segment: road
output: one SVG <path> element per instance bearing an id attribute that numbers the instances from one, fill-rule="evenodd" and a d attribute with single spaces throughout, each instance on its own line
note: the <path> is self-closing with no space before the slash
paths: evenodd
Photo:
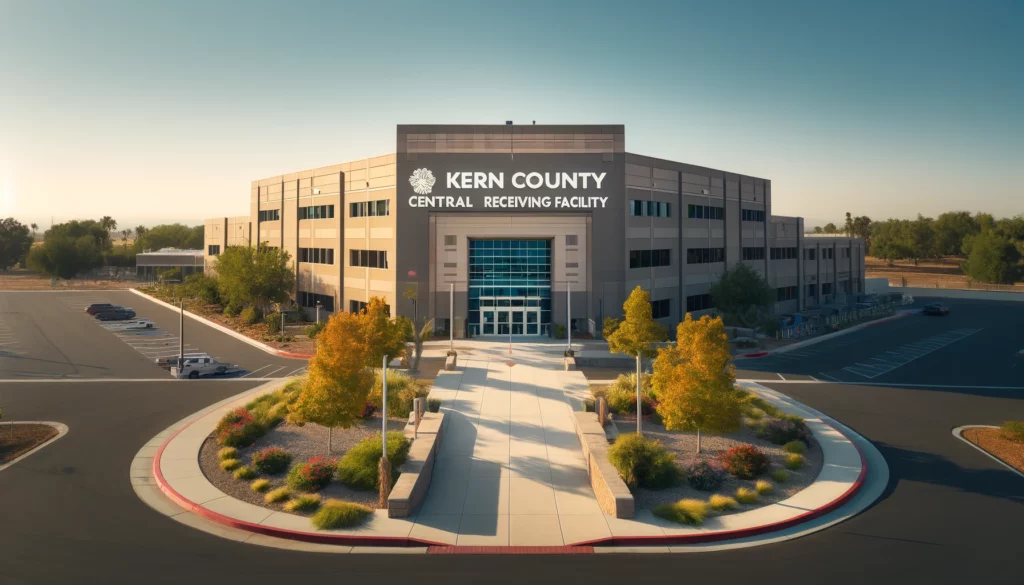
<path id="1" fill-rule="evenodd" d="M 1024 329 L 1024 306 L 958 306 L 948 321 L 911 317 L 849 335 L 878 352 L 964 324 L 953 318 L 964 318 L 991 335 L 975 334 L 927 354 L 875 380 L 887 385 L 800 382 L 769 381 L 764 383 L 838 419 L 874 442 L 890 466 L 890 483 L 882 499 L 865 512 L 837 526 L 794 541 L 748 549 L 699 554 L 543 556 L 427 556 L 396 563 L 394 557 L 301 553 L 239 544 L 188 527 L 159 515 L 136 498 L 127 478 L 130 461 L 140 446 L 173 422 L 209 404 L 257 384 L 244 381 L 147 382 L 80 381 L 0 382 L 0 403 L 15 420 L 57 420 L 70 426 L 69 435 L 0 474 L 0 584 L 237 583 L 316 581 L 458 583 L 480 581 L 491 583 L 622 583 L 696 579 L 717 583 L 858 584 L 868 581 L 919 583 L 1021 583 L 1019 526 L 1024 526 L 1024 481 L 952 436 L 949 429 L 962 424 L 996 424 L 1008 418 L 1024 419 L 1024 391 L 950 387 L 949 377 L 962 369 L 971 386 L 1004 386 L 1016 379 L 1016 366 L 978 368 L 975 363 L 1000 365 L 999 357 L 1021 339 L 1002 333 L 1005 327 Z M 127 358 L 134 351 L 110 342 L 91 356 L 66 338 L 62 348 L 78 361 L 110 365 L 110 374 L 127 375 L 106 352 Z M 850 344 L 809 358 L 833 369 L 849 361 Z M 227 339 L 208 338 L 210 348 L 228 344 Z M 909 387 L 910 383 L 944 387 Z M 55 370 L 67 363 L 53 360 Z"/>

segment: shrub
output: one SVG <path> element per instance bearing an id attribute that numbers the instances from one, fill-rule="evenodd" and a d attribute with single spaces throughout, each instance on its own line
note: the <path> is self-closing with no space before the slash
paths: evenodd
<path id="1" fill-rule="evenodd" d="M 182 293 L 188 297 L 196 299 L 206 304 L 218 304 L 220 300 L 218 288 L 218 282 L 216 278 L 202 273 L 196 273 L 187 277 L 181 288 Z"/>
<path id="2" fill-rule="evenodd" d="M 741 479 L 752 479 L 761 475 L 770 468 L 770 458 L 762 451 L 753 445 L 745 444 L 732 447 L 721 455 L 722 462 L 729 473 Z"/>
<path id="3" fill-rule="evenodd" d="M 219 422 L 215 430 L 218 444 L 230 447 L 245 447 L 250 445 L 257 439 L 265 434 L 266 429 L 255 420 L 250 412 L 244 408 L 238 408 L 225 415 Z"/>
<path id="4" fill-rule="evenodd" d="M 685 474 L 690 485 L 696 489 L 702 491 L 712 491 L 716 489 L 723 483 L 726 478 L 726 472 L 719 466 L 703 460 L 697 460 L 685 469 Z"/>
<path id="5" fill-rule="evenodd" d="M 232 447 L 224 447 L 218 451 L 218 460 L 234 459 L 238 459 L 238 452 L 236 448 Z"/>
<path id="6" fill-rule="evenodd" d="M 748 505 L 756 503 L 759 499 L 759 495 L 756 491 L 743 487 L 739 487 L 735 493 L 735 499 L 742 504 L 748 504 Z"/>
<path id="7" fill-rule="evenodd" d="M 224 306 L 223 315 L 230 317 L 234 317 L 240 314 L 241 308 L 237 303 L 230 302 Z"/>
<path id="8" fill-rule="evenodd" d="M 797 470 L 804 466 L 805 460 L 803 455 L 794 453 L 791 453 L 786 455 L 785 465 L 788 469 L 793 470 Z"/>
<path id="9" fill-rule="evenodd" d="M 656 516 L 675 522 L 683 524 L 697 525 L 702 524 L 707 513 L 708 504 L 700 500 L 692 499 L 683 499 L 674 503 L 662 504 L 656 507 L 653 511 Z"/>
<path id="10" fill-rule="evenodd" d="M 280 473 L 286 470 L 293 457 L 288 452 L 276 447 L 269 447 L 256 452 L 251 455 L 251 463 L 254 468 L 261 473 L 271 475 Z"/>
<path id="11" fill-rule="evenodd" d="M 747 417 L 755 420 L 759 420 L 763 418 L 766 414 L 762 409 L 756 407 L 752 407 L 745 410 L 744 413 Z"/>
<path id="12" fill-rule="evenodd" d="M 318 323 L 315 323 L 308 326 L 305 331 L 307 337 L 311 339 L 315 339 L 318 334 L 326 327 L 326 322 L 322 322 Z"/>
<path id="13" fill-rule="evenodd" d="M 554 335 L 553 333 L 555 339 L 565 339 L 567 336 L 567 330 L 565 325 L 560 324 L 556 324 L 554 331 Z"/>
<path id="14" fill-rule="evenodd" d="M 741 402 L 743 405 L 744 414 L 750 416 L 749 412 L 755 408 L 772 417 L 779 417 L 783 414 L 779 409 L 762 398 L 750 392 L 742 391 L 741 396 Z"/>
<path id="15" fill-rule="evenodd" d="M 250 467 L 246 466 L 241 466 L 236 469 L 233 474 L 234 478 L 240 480 L 251 480 L 257 476 L 257 472 Z"/>
<path id="16" fill-rule="evenodd" d="M 789 472 L 783 469 L 774 469 L 771 474 L 772 479 L 777 483 L 786 483 L 789 479 Z"/>
<path id="17" fill-rule="evenodd" d="M 267 503 L 277 503 L 285 501 L 291 498 L 292 492 L 288 487 L 281 487 L 270 492 L 265 495 L 264 500 Z"/>
<path id="18" fill-rule="evenodd" d="M 1024 421 L 1005 421 L 1000 428 L 1000 433 L 1003 438 L 1015 442 L 1024 442 Z"/>
<path id="19" fill-rule="evenodd" d="M 619 375 L 613 384 L 609 385 L 605 391 L 605 396 L 609 409 L 613 412 L 623 414 L 636 413 L 636 373 Z M 644 374 L 641 378 L 641 393 L 643 404 L 643 414 L 651 414 L 654 410 L 655 403 L 650 395 L 651 391 L 651 374 Z"/>
<path id="20" fill-rule="evenodd" d="M 281 314 L 276 312 L 270 312 L 263 318 L 263 322 L 267 327 L 269 334 L 278 334 L 281 330 Z"/>
<path id="21" fill-rule="evenodd" d="M 312 516 L 311 521 L 315 527 L 322 530 L 339 528 L 352 527 L 361 524 L 372 512 L 371 508 L 350 502 L 333 499 L 326 501 L 320 509 Z"/>
<path id="22" fill-rule="evenodd" d="M 378 489 L 378 467 L 382 452 L 381 438 L 378 434 L 363 440 L 347 451 L 338 463 L 337 468 L 338 481 L 355 489 L 370 490 Z M 396 431 L 388 432 L 387 438 L 388 458 L 393 470 L 406 461 L 410 443 L 403 433 Z M 397 474 L 392 472 L 393 479 L 397 479 Z"/>
<path id="23" fill-rule="evenodd" d="M 302 494 L 284 504 L 284 510 L 291 512 L 310 512 L 315 510 L 321 506 L 321 499 L 319 494 Z"/>
<path id="24" fill-rule="evenodd" d="M 718 494 L 713 494 L 708 501 L 711 508 L 717 511 L 722 511 L 734 509 L 738 507 L 737 501 L 731 497 Z"/>
<path id="25" fill-rule="evenodd" d="M 412 410 L 413 399 L 426 396 L 429 390 L 419 385 L 413 378 L 402 372 L 389 369 L 387 373 L 388 393 L 388 416 L 407 418 Z M 380 370 L 376 370 L 374 383 L 368 398 L 369 402 L 378 410 L 382 407 L 382 386 Z"/>
<path id="26" fill-rule="evenodd" d="M 621 435 L 609 449 L 609 460 L 615 466 L 625 483 L 632 489 L 638 487 L 658 489 L 670 486 L 678 481 L 680 473 L 673 456 L 659 441 L 646 438 L 641 435 L 632 433 Z"/>
<path id="27" fill-rule="evenodd" d="M 248 307 L 240 311 L 239 315 L 240 319 L 247 325 L 254 325 L 260 321 L 260 316 L 257 310 L 253 307 Z"/>
<path id="28" fill-rule="evenodd" d="M 427 408 L 429 412 L 435 413 L 439 412 L 441 405 L 441 399 L 429 398 L 427 402 Z"/>
<path id="29" fill-rule="evenodd" d="M 241 466 L 242 462 L 237 459 L 226 459 L 221 461 L 219 465 L 221 469 L 228 472 L 233 471 Z"/>
<path id="30" fill-rule="evenodd" d="M 755 489 L 759 495 L 766 495 L 772 493 L 774 490 L 774 485 L 770 482 L 764 479 L 755 481 Z"/>
<path id="31" fill-rule="evenodd" d="M 255 492 L 259 493 L 263 493 L 267 491 L 271 485 L 269 479 L 257 479 L 250 484 L 250 488 Z"/>
<path id="32" fill-rule="evenodd" d="M 810 438 L 810 433 L 805 423 L 801 420 L 789 418 L 783 418 L 781 419 L 772 419 L 767 421 L 762 424 L 758 431 L 758 436 L 775 444 L 782 445 L 797 440 L 808 443 Z"/>
<path id="33" fill-rule="evenodd" d="M 287 485 L 296 490 L 311 492 L 319 491 L 329 484 L 334 475 L 334 463 L 320 456 L 309 459 L 306 463 L 301 463 L 292 467 L 287 476 Z"/>
<path id="34" fill-rule="evenodd" d="M 807 449 L 807 445 L 801 441 L 797 440 L 788 442 L 783 447 L 785 451 L 789 453 L 804 454 Z"/>

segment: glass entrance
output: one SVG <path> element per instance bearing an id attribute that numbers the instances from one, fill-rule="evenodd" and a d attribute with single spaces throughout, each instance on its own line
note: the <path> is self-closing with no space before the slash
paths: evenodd
<path id="1" fill-rule="evenodd" d="M 481 326 L 483 335 L 540 335 L 540 307 L 502 307 L 501 308 L 485 309 L 481 310 Z"/>

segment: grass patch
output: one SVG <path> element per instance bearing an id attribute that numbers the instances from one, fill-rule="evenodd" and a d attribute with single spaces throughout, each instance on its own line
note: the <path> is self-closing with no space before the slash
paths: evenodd
<path id="1" fill-rule="evenodd" d="M 291 498 L 292 493 L 291 488 L 283 487 L 274 490 L 266 494 L 263 500 L 267 503 L 277 503 L 285 501 Z"/>
<path id="2" fill-rule="evenodd" d="M 252 480 L 258 475 L 256 471 L 250 467 L 246 466 L 241 466 L 234 470 L 233 477 L 239 480 Z"/>
<path id="3" fill-rule="evenodd" d="M 325 502 L 320 509 L 312 516 L 311 521 L 315 527 L 322 530 L 357 526 L 362 523 L 372 512 L 371 508 L 350 502 L 334 499 L 330 499 Z"/>
<path id="4" fill-rule="evenodd" d="M 381 438 L 376 436 L 365 439 L 350 449 L 345 454 L 337 464 L 337 479 L 342 483 L 356 489 L 367 490 L 378 490 L 378 468 L 382 452 Z M 410 441 L 401 432 L 392 431 L 387 434 L 388 459 L 391 464 L 393 480 L 397 480 L 397 468 L 406 461 L 410 445 Z"/>
<path id="5" fill-rule="evenodd" d="M 222 470 L 230 472 L 235 470 L 241 466 L 242 462 L 237 459 L 226 459 L 221 461 L 219 465 Z"/>
<path id="6" fill-rule="evenodd" d="M 218 451 L 218 459 L 222 461 L 230 459 L 238 459 L 238 450 L 233 447 L 224 447 Z"/>
<path id="7" fill-rule="evenodd" d="M 766 495 L 772 493 L 774 490 L 774 485 L 770 482 L 766 480 L 757 480 L 755 483 L 755 489 L 759 495 Z"/>
<path id="8" fill-rule="evenodd" d="M 698 525 L 703 523 L 708 511 L 708 504 L 704 501 L 693 499 L 683 499 L 674 503 L 658 505 L 652 512 L 657 516 L 675 522 L 682 524 Z"/>
<path id="9" fill-rule="evenodd" d="M 807 450 L 807 445 L 802 441 L 798 440 L 794 440 L 786 443 L 783 447 L 787 453 L 804 454 Z"/>
<path id="10" fill-rule="evenodd" d="M 743 487 L 739 487 L 735 493 L 735 498 L 739 503 L 750 505 L 755 504 L 759 499 L 759 495 L 756 491 Z"/>
<path id="11" fill-rule="evenodd" d="M 284 510 L 291 512 L 310 512 L 319 508 L 321 504 L 321 497 L 317 494 L 302 494 L 284 504 Z"/>
<path id="12" fill-rule="evenodd" d="M 772 471 L 771 476 L 773 480 L 777 483 L 784 483 L 788 481 L 790 476 L 789 472 L 783 469 L 777 469 Z"/>
<path id="13" fill-rule="evenodd" d="M 255 492 L 259 493 L 263 493 L 267 491 L 271 485 L 269 479 L 257 479 L 250 484 L 250 488 Z"/>
<path id="14" fill-rule="evenodd" d="M 788 469 L 793 470 L 797 470 L 803 467 L 805 463 L 805 459 L 803 455 L 794 453 L 789 453 L 786 458 L 785 465 Z"/>
<path id="15" fill-rule="evenodd" d="M 734 498 L 719 494 L 715 494 L 710 497 L 709 502 L 710 507 L 715 510 L 720 512 L 737 508 L 739 504 Z"/>

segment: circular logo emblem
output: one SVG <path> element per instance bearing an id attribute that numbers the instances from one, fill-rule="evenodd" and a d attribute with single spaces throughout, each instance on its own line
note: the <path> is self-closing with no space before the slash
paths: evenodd
<path id="1" fill-rule="evenodd" d="M 435 184 L 436 180 L 432 172 L 426 168 L 421 168 L 415 170 L 410 177 L 409 181 L 415 193 L 422 195 L 426 195 L 431 193 L 433 185 Z"/>

